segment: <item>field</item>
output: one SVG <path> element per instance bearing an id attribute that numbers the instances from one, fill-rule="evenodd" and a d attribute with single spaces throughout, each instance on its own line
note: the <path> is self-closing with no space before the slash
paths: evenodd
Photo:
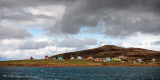
<path id="1" fill-rule="evenodd" d="M 126 66 L 160 66 L 160 63 L 158 62 L 153 62 L 147 63 L 148 62 L 136 63 L 132 62 L 134 61 L 122 62 L 105 62 L 107 63 L 103 62 L 95 62 L 91 60 L 56 60 L 50 59 L 46 60 L 42 59 L 43 60 L 20 60 L 4 61 L 0 61 L 0 66 L 11 66 L 26 67 L 119 67 L 123 66 L 121 67 Z"/>

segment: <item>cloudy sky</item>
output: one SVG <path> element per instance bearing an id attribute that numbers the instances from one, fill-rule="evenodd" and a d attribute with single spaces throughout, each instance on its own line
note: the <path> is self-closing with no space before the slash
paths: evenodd
<path id="1" fill-rule="evenodd" d="M 80 50 L 88 49 L 98 47 L 106 44 L 109 45 L 116 45 L 122 47 L 135 47 L 148 49 L 153 50 L 160 51 L 160 0 L 0 0 L 0 60 L 23 59 L 30 58 L 28 57 L 32 56 L 37 59 L 44 58 L 45 54 L 49 56 L 61 53 Z"/>

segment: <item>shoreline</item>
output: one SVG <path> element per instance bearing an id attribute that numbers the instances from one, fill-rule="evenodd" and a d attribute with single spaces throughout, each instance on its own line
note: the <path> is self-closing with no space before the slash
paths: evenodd
<path id="1" fill-rule="evenodd" d="M 95 62 L 88 60 L 54 60 L 48 59 L 50 60 L 23 60 L 7 61 L 0 61 L 0 67 L 160 67 L 160 63 L 158 62 L 149 62 L 151 63 L 146 62 L 138 63 L 134 63 L 133 61 L 125 62 L 104 62 L 106 63 L 102 62 Z"/>
<path id="2" fill-rule="evenodd" d="M 18 65 L 12 64 L 8 64 L 10 65 L 0 65 L 0 67 L 160 67 L 160 64 L 150 64 L 152 65 L 144 64 L 134 64 L 126 65 L 128 64 L 116 65 L 62 65 L 48 64 L 37 64 L 39 65 L 33 64 L 16 64 Z"/>

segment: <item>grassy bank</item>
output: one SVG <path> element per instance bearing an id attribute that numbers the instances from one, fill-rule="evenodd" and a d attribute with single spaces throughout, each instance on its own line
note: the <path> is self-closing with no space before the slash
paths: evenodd
<path id="1" fill-rule="evenodd" d="M 90 60 L 54 60 L 51 59 L 47 60 L 21 60 L 5 61 L 0 61 L 0 66 L 17 66 L 24 67 L 22 66 L 26 67 L 24 66 L 37 67 L 84 67 L 82 66 L 87 67 L 95 66 L 99 67 L 97 66 L 101 67 L 110 66 L 112 67 L 113 66 L 160 66 L 160 63 L 156 62 L 148 63 L 144 62 L 140 63 L 134 63 L 133 61 L 123 62 L 109 62 L 105 63 L 101 62 L 94 62 Z"/>

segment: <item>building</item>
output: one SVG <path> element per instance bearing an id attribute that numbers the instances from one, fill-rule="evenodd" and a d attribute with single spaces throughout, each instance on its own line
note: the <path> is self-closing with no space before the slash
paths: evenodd
<path id="1" fill-rule="evenodd" d="M 142 62 L 142 60 L 141 59 L 137 59 L 137 62 Z"/>
<path id="2" fill-rule="evenodd" d="M 45 59 L 49 59 L 49 58 L 46 54 Z"/>
<path id="3" fill-rule="evenodd" d="M 111 60 L 110 56 L 109 58 L 108 56 L 105 60 L 105 62 L 110 62 Z"/>
<path id="4" fill-rule="evenodd" d="M 100 61 L 100 59 L 99 58 L 95 58 L 94 61 Z"/>
<path id="5" fill-rule="evenodd" d="M 82 60 L 82 57 L 81 56 L 77 56 L 77 59 Z"/>
<path id="6" fill-rule="evenodd" d="M 64 59 L 60 56 L 57 58 L 60 60 Z"/>
<path id="7" fill-rule="evenodd" d="M 113 58 L 113 61 L 121 61 L 121 59 L 117 57 Z"/>
<path id="8" fill-rule="evenodd" d="M 33 60 L 35 58 L 31 57 L 30 56 L 30 60 Z"/>
<path id="9" fill-rule="evenodd" d="M 72 59 L 74 59 L 73 55 L 71 58 Z"/>
<path id="10" fill-rule="evenodd" d="M 88 57 L 89 61 L 90 60 L 94 58 L 91 56 Z"/>
<path id="11" fill-rule="evenodd" d="M 150 61 L 155 62 L 155 59 L 154 58 Z"/>
<path id="12" fill-rule="evenodd" d="M 54 56 L 53 59 L 56 59 Z"/>

